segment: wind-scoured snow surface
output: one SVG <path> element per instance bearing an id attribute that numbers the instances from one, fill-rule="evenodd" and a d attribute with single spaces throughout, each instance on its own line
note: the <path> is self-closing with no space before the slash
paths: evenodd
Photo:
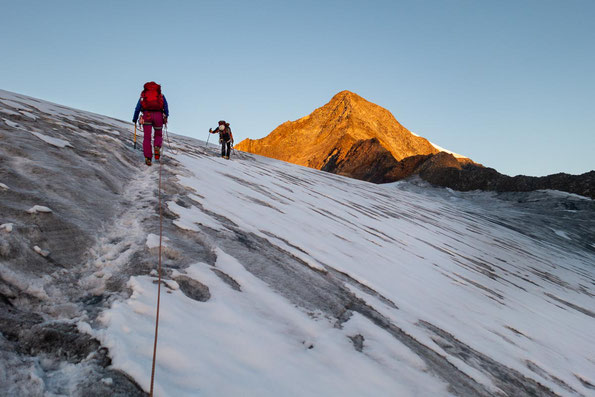
<path id="1" fill-rule="evenodd" d="M 590 199 L 553 191 L 505 194 L 475 192 L 463 193 L 430 187 L 418 181 L 376 185 L 244 153 L 234 152 L 230 161 L 219 158 L 217 148 L 189 138 L 172 136 L 173 148 L 165 148 L 162 173 L 163 232 L 162 247 L 164 269 L 155 383 L 155 396 L 595 396 L 595 204 Z M 0 350 L 0 395 L 22 396 L 143 396 L 149 391 L 157 295 L 157 257 L 159 249 L 158 166 L 144 167 L 141 151 L 133 149 L 131 124 L 0 90 Z"/>

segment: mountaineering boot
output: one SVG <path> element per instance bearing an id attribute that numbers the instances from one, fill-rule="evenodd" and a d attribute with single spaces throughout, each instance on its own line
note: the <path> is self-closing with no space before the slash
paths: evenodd
<path id="1" fill-rule="evenodd" d="M 159 146 L 155 146 L 154 149 L 155 155 L 154 153 L 155 159 L 155 160 L 159 160 L 160 158 L 160 148 Z"/>
<path id="2" fill-rule="evenodd" d="M 152 164 L 151 158 L 147 157 L 145 158 L 145 162 L 147 166 L 151 166 Z"/>
<path id="3" fill-rule="evenodd" d="M 231 157 L 227 156 L 224 156 L 225 159 L 229 159 Z"/>

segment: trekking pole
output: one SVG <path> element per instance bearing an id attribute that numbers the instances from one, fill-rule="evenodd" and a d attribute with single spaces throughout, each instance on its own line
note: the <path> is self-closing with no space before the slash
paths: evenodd
<path id="1" fill-rule="evenodd" d="M 211 133 L 209 130 L 208 136 L 205 147 L 209 146 L 208 145 L 208 142 L 210 138 Z"/>
<path id="2" fill-rule="evenodd" d="M 137 130 L 136 121 L 134 124 L 134 148 L 135 150 L 137 146 L 136 144 L 136 140 Z"/>

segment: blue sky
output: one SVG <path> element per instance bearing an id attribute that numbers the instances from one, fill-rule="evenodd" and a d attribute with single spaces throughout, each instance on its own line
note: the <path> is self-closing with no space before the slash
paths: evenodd
<path id="1" fill-rule="evenodd" d="M 583 173 L 595 168 L 595 0 L 487 1 L 481 0 L 357 1 L 99 1 L 21 1 L 2 1 L 0 20 L 0 88 L 130 121 L 143 83 L 152 80 L 161 83 L 171 108 L 170 131 L 206 140 L 207 132 L 220 118 L 230 121 L 236 140 L 264 137 L 283 122 L 305 116 L 342 90 L 348 89 L 390 110 L 405 127 L 439 145 L 507 174 L 545 175 L 558 172 Z"/>

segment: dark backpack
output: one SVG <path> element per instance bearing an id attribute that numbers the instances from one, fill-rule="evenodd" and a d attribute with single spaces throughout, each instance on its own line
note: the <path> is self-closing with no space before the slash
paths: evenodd
<path id="1" fill-rule="evenodd" d="M 224 130 L 220 135 L 221 139 L 226 142 L 230 140 L 230 135 L 228 131 L 226 130 Z"/>
<path id="2" fill-rule="evenodd" d="M 229 123 L 224 123 L 225 127 L 223 131 L 220 132 L 220 138 L 224 140 L 226 142 L 230 140 L 231 138 L 230 134 L 230 130 Z"/>
<path id="3" fill-rule="evenodd" d="M 164 101 L 160 85 L 154 82 L 149 82 L 144 85 L 144 89 L 141 93 L 141 99 L 140 97 L 141 105 L 144 112 L 146 110 L 151 111 L 162 111 L 164 107 Z"/>

